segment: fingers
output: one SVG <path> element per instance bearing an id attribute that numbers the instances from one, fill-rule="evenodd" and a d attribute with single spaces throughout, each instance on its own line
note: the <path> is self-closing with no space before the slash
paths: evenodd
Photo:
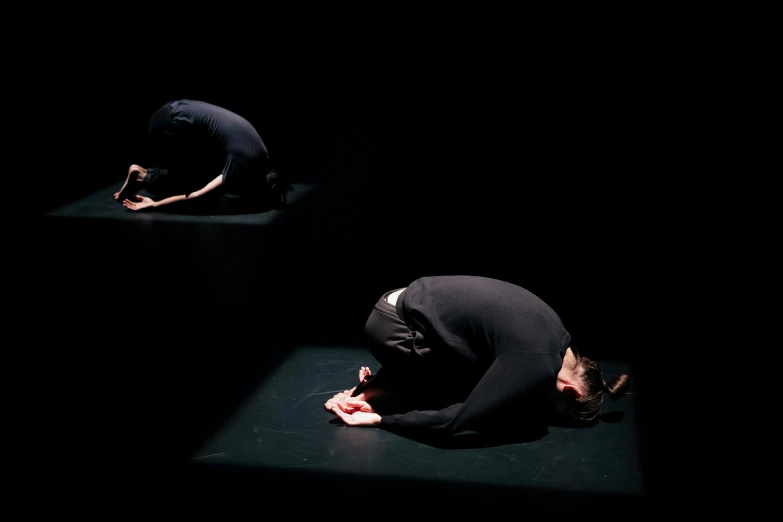
<path id="1" fill-rule="evenodd" d="M 338 400 L 333 399 L 331 399 L 325 403 L 324 406 L 327 411 L 331 411 L 333 412 L 340 408 Z"/>
<path id="2" fill-rule="evenodd" d="M 366 411 L 371 412 L 372 410 L 371 406 L 365 401 L 361 399 L 352 397 L 346 393 L 338 393 L 324 403 L 324 406 L 327 411 L 331 411 L 335 413 L 339 411 L 348 414 L 361 411 Z"/>
<path id="3" fill-rule="evenodd" d="M 326 402 L 324 406 L 327 411 L 331 411 L 338 414 L 338 410 L 347 414 L 351 414 L 355 412 L 364 411 L 365 407 L 369 411 L 369 406 L 366 402 L 346 397 L 341 394 L 337 394 L 336 396 Z"/>
<path id="4" fill-rule="evenodd" d="M 338 393 L 330 399 L 324 405 L 326 409 L 331 411 L 335 405 L 341 401 L 344 401 L 347 397 L 347 395 L 342 393 Z"/>
<path id="5" fill-rule="evenodd" d="M 354 420 L 350 414 L 344 412 L 338 408 L 335 408 L 333 411 L 340 417 L 342 421 L 349 425 L 354 423 Z"/>
<path id="6" fill-rule="evenodd" d="M 333 411 L 335 411 L 339 410 L 345 412 L 347 408 L 349 410 L 353 410 L 353 409 L 349 407 L 343 402 L 339 401 L 335 401 L 333 404 Z"/>
<path id="7" fill-rule="evenodd" d="M 335 402 L 335 406 L 334 410 L 339 410 L 347 414 L 351 414 L 353 413 L 362 411 L 362 407 L 367 404 L 360 401 L 354 404 L 350 404 L 344 400 L 342 401 Z"/>
<path id="8" fill-rule="evenodd" d="M 135 199 L 138 201 L 142 201 L 143 199 L 143 197 L 139 195 L 135 195 Z"/>
<path id="9" fill-rule="evenodd" d="M 370 404 L 363 400 L 354 399 L 346 400 L 346 409 L 343 410 L 350 413 L 357 412 L 374 413 L 375 412 L 373 408 Z"/>

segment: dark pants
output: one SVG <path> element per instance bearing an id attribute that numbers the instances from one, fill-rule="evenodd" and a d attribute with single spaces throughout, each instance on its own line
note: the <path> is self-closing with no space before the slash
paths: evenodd
<path id="1" fill-rule="evenodd" d="M 386 413 L 408 411 L 414 409 L 439 409 L 465 399 L 480 378 L 475 367 L 460 359 L 456 353 L 438 339 L 412 330 L 396 312 L 396 307 L 387 301 L 388 296 L 399 289 L 384 293 L 376 303 L 365 325 L 365 332 L 371 353 L 381 366 L 368 382 L 357 387 L 353 395 L 364 392 L 375 393 L 380 389 L 387 397 L 372 403 L 376 410 Z M 398 301 L 403 298 L 404 292 L 398 296 Z"/>

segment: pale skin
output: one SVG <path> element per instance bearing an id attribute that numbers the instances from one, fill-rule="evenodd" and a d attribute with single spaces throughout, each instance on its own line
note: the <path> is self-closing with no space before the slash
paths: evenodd
<path id="1" fill-rule="evenodd" d="M 381 423 L 381 418 L 367 401 L 373 399 L 364 393 L 351 397 L 356 387 L 333 396 L 325 404 L 325 409 L 334 413 L 348 426 L 373 426 Z M 577 398 L 582 396 L 584 387 L 580 374 L 578 362 L 570 346 L 566 351 L 561 369 L 557 376 L 556 388 L 553 392 L 553 397 L 556 401 L 569 393 Z M 362 383 L 365 378 L 371 375 L 369 367 L 362 367 L 359 371 L 359 379 Z"/>
<path id="2" fill-rule="evenodd" d="M 356 426 L 372 426 L 380 423 L 381 418 L 367 401 L 371 399 L 363 392 L 355 397 L 350 397 L 357 387 L 355 387 L 335 395 L 325 403 L 326 410 L 331 411 L 340 417 L 347 425 Z M 365 378 L 371 375 L 371 370 L 367 367 L 362 367 L 359 371 L 359 379 L 362 383 Z"/>
<path id="3" fill-rule="evenodd" d="M 177 195 L 156 201 L 148 197 L 133 194 L 133 201 L 127 197 L 143 181 L 147 174 L 147 169 L 135 164 L 130 166 L 126 180 L 122 188 L 118 192 L 114 193 L 114 199 L 122 202 L 123 205 L 130 210 L 137 211 L 149 208 L 154 208 L 186 200 L 191 200 L 208 193 L 214 190 L 222 184 L 222 174 L 220 174 L 201 189 L 187 194 Z"/>

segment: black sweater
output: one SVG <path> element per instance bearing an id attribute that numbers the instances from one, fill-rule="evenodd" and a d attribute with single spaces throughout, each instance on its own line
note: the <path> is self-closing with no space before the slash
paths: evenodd
<path id="1" fill-rule="evenodd" d="M 438 411 L 417 411 L 382 416 L 380 427 L 395 430 L 413 429 L 430 433 L 455 434 L 465 430 L 478 431 L 488 423 L 509 421 L 506 415 L 525 415 L 522 405 L 540 405 L 544 394 L 554 389 L 571 337 L 558 316 L 548 305 L 528 290 L 507 282 L 478 276 L 436 276 L 417 279 L 408 286 L 397 301 L 397 312 L 410 328 L 420 332 L 426 337 L 435 335 L 466 360 L 489 368 L 463 403 L 455 404 Z"/>
<path id="2" fill-rule="evenodd" d="M 263 165 L 269 157 L 268 151 L 258 132 L 248 120 L 224 108 L 202 101 L 185 99 L 170 103 L 173 108 L 171 115 L 174 128 L 185 136 L 191 137 L 198 146 L 206 145 L 221 163 L 224 189 L 230 192 L 241 193 L 245 186 L 256 180 L 236 179 L 252 174 L 242 167 Z M 259 176 L 265 172 L 257 169 L 251 172 Z"/>

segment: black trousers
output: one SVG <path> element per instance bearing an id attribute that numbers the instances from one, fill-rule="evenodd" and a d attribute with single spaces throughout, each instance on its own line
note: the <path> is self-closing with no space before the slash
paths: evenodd
<path id="1" fill-rule="evenodd" d="M 380 389 L 389 397 L 372 405 L 381 412 L 402 412 L 414 409 L 438 409 L 464 400 L 481 377 L 480 369 L 460 357 L 439 339 L 411 329 L 397 313 L 395 306 L 388 302 L 388 296 L 400 288 L 384 293 L 375 304 L 364 328 L 369 351 L 381 366 L 370 380 L 356 388 L 354 395 Z M 398 301 L 403 298 L 404 291 L 398 297 Z"/>

